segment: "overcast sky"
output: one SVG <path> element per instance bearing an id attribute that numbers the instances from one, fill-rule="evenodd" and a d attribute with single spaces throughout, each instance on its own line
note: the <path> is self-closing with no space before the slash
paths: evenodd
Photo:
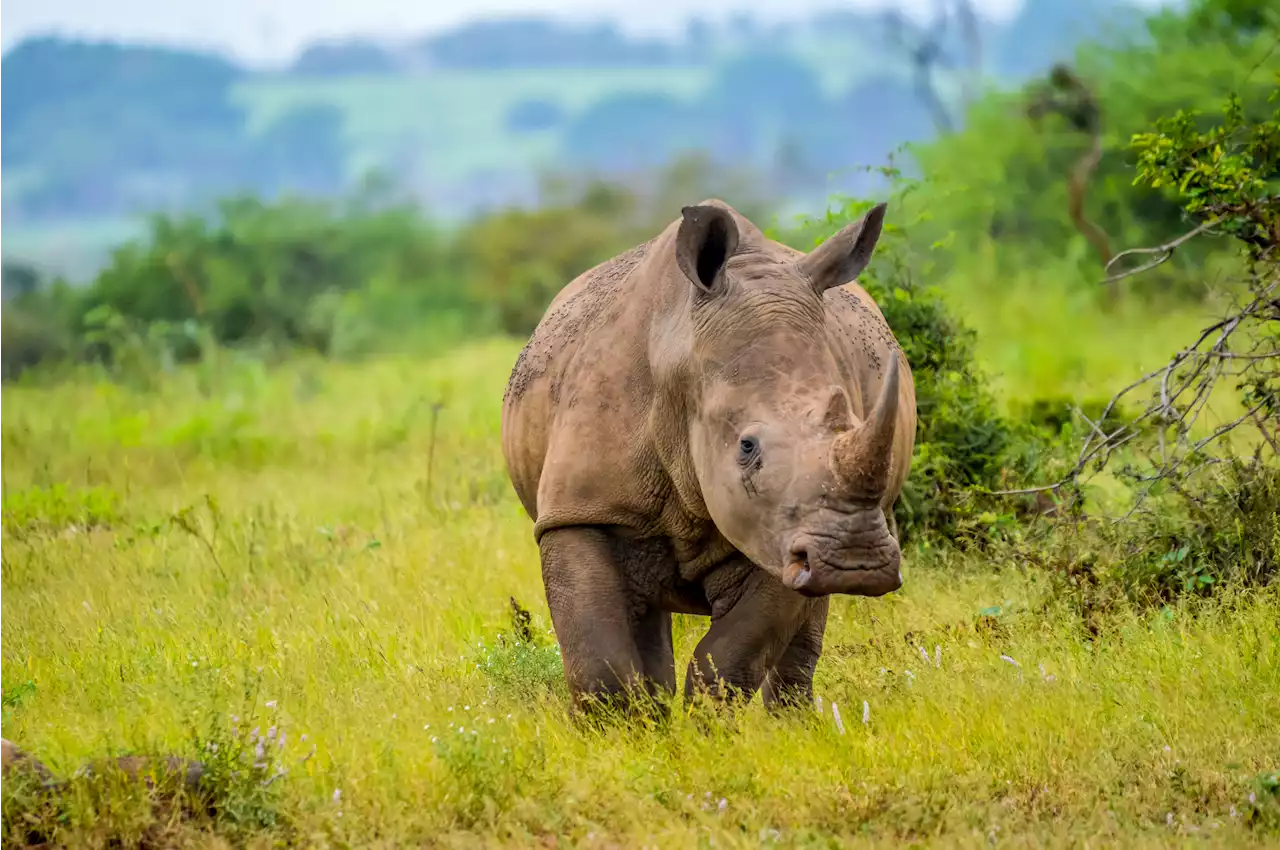
<path id="1" fill-rule="evenodd" d="M 612 19 L 634 32 L 669 32 L 679 29 L 690 16 L 698 14 L 713 20 L 747 8 L 761 21 L 792 19 L 830 8 L 882 8 L 888 4 L 919 12 L 931 7 L 933 0 L 472 0 L 468 3 L 448 0 L 4 0 L 0 12 L 0 36 L 6 49 L 31 34 L 50 34 L 202 46 L 230 52 L 253 65 L 286 62 L 307 42 L 323 38 L 359 35 L 399 38 L 449 26 L 464 20 L 493 15 L 542 13 L 574 19 Z M 976 0 L 977 5 L 995 17 L 1009 15 L 1022 0 Z"/>

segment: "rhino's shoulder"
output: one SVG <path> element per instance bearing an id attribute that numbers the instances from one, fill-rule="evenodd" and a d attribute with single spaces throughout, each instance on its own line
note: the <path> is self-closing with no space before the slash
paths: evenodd
<path id="1" fill-rule="evenodd" d="M 533 383 L 546 374 L 558 356 L 586 330 L 595 326 L 607 310 L 616 303 L 624 282 L 648 254 L 654 240 L 649 240 L 588 270 L 565 286 L 552 300 L 543 317 L 516 359 L 503 401 L 518 401 Z M 559 393 L 558 381 L 554 380 L 551 388 L 553 399 Z"/>

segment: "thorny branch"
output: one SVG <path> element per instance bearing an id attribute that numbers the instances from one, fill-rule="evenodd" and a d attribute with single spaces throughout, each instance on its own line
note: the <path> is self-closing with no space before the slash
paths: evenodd
<path id="1" fill-rule="evenodd" d="M 1060 491 L 1087 473 L 1102 470 L 1121 448 L 1135 443 L 1140 436 L 1154 434 L 1158 451 L 1147 459 L 1150 469 L 1134 476 L 1141 486 L 1132 508 L 1120 520 L 1136 512 L 1154 488 L 1181 472 L 1183 479 L 1220 461 L 1204 457 L 1205 450 L 1247 422 L 1256 426 L 1273 453 L 1280 454 L 1280 408 L 1273 383 L 1280 372 L 1280 349 L 1276 346 L 1280 323 L 1280 271 L 1274 261 L 1255 264 L 1245 297 L 1224 316 L 1202 329 L 1192 344 L 1176 352 L 1166 364 L 1143 375 L 1113 395 L 1096 421 L 1076 411 L 1090 427 L 1071 469 L 1054 484 L 990 492 L 994 495 L 1020 495 Z M 1213 390 L 1224 379 L 1232 379 L 1237 389 L 1245 390 L 1246 412 L 1198 437 L 1192 436 L 1196 425 L 1208 407 Z M 1111 279 L 1116 280 L 1152 268 L 1167 259 L 1178 246 L 1216 225 L 1216 218 L 1163 246 L 1127 251 L 1117 255 L 1157 254 L 1158 259 Z M 1121 404 L 1145 387 L 1152 398 L 1136 417 L 1109 428 L 1105 426 Z"/>

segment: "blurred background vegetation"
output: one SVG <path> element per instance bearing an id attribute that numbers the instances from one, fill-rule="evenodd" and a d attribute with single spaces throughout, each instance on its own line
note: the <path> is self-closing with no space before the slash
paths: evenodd
<path id="1" fill-rule="evenodd" d="M 92 276 L 121 237 L 145 233 L 145 213 L 209 212 L 219 197 L 244 191 L 269 200 L 291 192 L 332 196 L 350 190 L 373 173 L 387 174 L 435 220 L 458 226 L 477 212 L 512 203 L 537 203 L 546 173 L 590 173 L 635 184 L 683 153 L 700 149 L 721 165 L 752 168 L 760 187 L 787 209 L 813 209 L 834 192 L 863 193 L 884 184 L 864 166 L 879 166 L 892 148 L 957 126 L 964 102 L 984 87 L 1015 88 L 1071 56 L 1082 39 L 1151 44 L 1142 16 L 1124 0 L 1028 0 L 1011 20 L 964 19 L 965 3 L 942 2 L 932 22 L 876 11 L 835 10 L 785 24 L 757 23 L 748 12 L 714 22 L 694 18 L 680 37 L 642 39 L 614 27 L 535 17 L 494 17 L 393 44 L 353 39 L 306 46 L 289 66 L 267 70 L 244 67 L 228 56 L 161 47 L 37 37 L 13 44 L 3 57 L 3 136 L 5 255 L 81 280 Z M 1197 98 L 1235 57 L 1206 47 L 1199 59 L 1213 58 L 1204 75 L 1150 92 L 1138 110 L 1122 91 L 1109 91 L 1116 111 L 1137 122 L 1171 102 Z M 1179 67 L 1177 56 L 1167 56 L 1161 68 Z M 1122 140 L 1126 127 L 1117 122 L 1112 137 Z"/>
<path id="2" fill-rule="evenodd" d="M 1167 243 L 1196 224 L 1187 182 L 1172 159 L 1140 180 L 1136 137 L 1181 110 L 1190 114 L 1182 142 L 1217 122 L 1231 93 L 1238 127 L 1257 134 L 1255 177 L 1274 201 L 1276 105 L 1280 17 L 1268 4 L 1204 0 L 1142 12 L 1121 2 L 1029 0 L 1012 20 L 993 24 L 964 2 L 943 3 L 925 23 L 894 14 L 828 13 L 802 25 L 760 29 L 745 15 L 722 27 L 693 22 L 682 40 L 635 40 L 608 27 L 587 29 L 540 19 L 500 19 L 466 26 L 397 48 L 359 42 L 314 46 L 282 72 L 252 73 L 219 56 L 40 37 L 5 54 L 3 376 L 39 382 L 89 367 L 112 379 L 147 383 L 185 363 L 232 350 L 272 363 L 301 350 L 343 360 L 390 352 L 436 353 L 470 339 L 528 335 L 556 290 L 585 269 L 654 234 L 688 202 L 724 196 L 781 240 L 804 249 L 862 213 L 870 196 L 891 196 L 890 227 L 865 280 L 914 364 L 921 412 L 915 472 L 898 510 L 905 533 L 923 545 L 988 545 L 1023 518 L 1059 509 L 1045 492 L 1001 500 L 981 494 L 1067 471 L 1067 444 L 1097 422 L 1111 393 L 1191 338 L 1250 264 L 1236 240 L 1210 236 L 1189 242 L 1153 271 L 1105 286 L 1108 266 L 1123 249 Z M 1204 168 L 1230 182 L 1219 156 Z"/>

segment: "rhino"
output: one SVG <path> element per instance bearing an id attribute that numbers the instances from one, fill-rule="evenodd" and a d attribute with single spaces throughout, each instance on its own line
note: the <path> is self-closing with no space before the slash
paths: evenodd
<path id="1" fill-rule="evenodd" d="M 687 208 L 655 237 L 580 274 L 555 296 L 513 366 L 502 405 L 502 448 L 511 483 L 533 524 L 547 600 L 575 713 L 597 703 L 676 693 L 672 613 L 709 616 L 710 626 L 687 666 L 683 694 L 708 691 L 714 700 L 750 700 L 759 690 L 771 710 L 810 701 L 832 594 L 878 597 L 901 587 L 901 555 L 892 509 L 908 475 L 915 438 L 916 402 L 910 366 L 873 299 L 856 282 L 881 236 L 886 206 L 881 203 L 806 254 L 774 241 L 723 200 L 710 199 Z"/>

